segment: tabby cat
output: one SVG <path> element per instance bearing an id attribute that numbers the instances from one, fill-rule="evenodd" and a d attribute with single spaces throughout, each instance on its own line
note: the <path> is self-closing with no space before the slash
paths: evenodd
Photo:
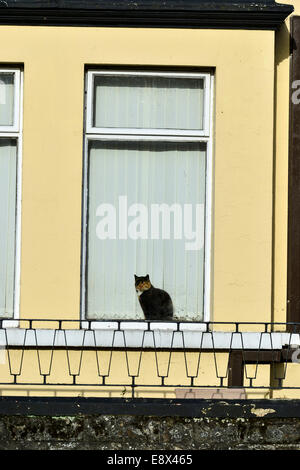
<path id="1" fill-rule="evenodd" d="M 139 277 L 140 276 L 135 275 L 135 288 L 138 296 L 139 302 L 143 311 L 146 320 L 171 320 L 173 316 L 173 305 L 172 300 L 169 294 L 165 291 L 161 289 L 156 288 L 152 285 L 148 275 Z"/>

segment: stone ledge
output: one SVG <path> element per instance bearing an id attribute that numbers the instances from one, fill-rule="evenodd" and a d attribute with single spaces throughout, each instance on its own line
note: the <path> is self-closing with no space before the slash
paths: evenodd
<path id="1" fill-rule="evenodd" d="M 0 416 L 52 416 L 56 417 L 63 416 L 100 416 L 105 415 L 122 416 L 126 415 L 133 416 L 144 416 L 200 418 L 300 418 L 300 400 L 278 399 L 226 399 L 222 397 L 218 399 L 205 398 L 197 399 L 192 398 L 184 399 L 117 398 L 71 397 L 36 397 L 14 396 L 1 396 L 0 401 Z"/>

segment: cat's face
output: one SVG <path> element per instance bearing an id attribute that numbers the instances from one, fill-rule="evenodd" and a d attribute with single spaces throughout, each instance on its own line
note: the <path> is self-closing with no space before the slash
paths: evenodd
<path id="1" fill-rule="evenodd" d="M 138 295 L 147 290 L 150 289 L 151 285 L 151 284 L 148 273 L 146 276 L 145 276 L 136 276 L 135 274 L 135 288 Z"/>

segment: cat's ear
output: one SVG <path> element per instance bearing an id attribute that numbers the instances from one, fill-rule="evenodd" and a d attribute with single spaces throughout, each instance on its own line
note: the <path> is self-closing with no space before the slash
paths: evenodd
<path id="1" fill-rule="evenodd" d="M 134 278 L 135 276 L 135 281 L 137 279 L 137 275 L 135 273 Z"/>
<path id="2" fill-rule="evenodd" d="M 149 280 L 149 274 L 146 275 L 146 280 Z"/>

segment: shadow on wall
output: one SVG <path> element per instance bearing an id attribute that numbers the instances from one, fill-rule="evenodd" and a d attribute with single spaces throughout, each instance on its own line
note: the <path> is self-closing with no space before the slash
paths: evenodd
<path id="1" fill-rule="evenodd" d="M 289 57 L 292 52 L 296 47 L 295 43 L 291 43 L 291 38 L 290 33 L 285 23 L 280 28 L 275 34 L 275 62 L 276 66 L 280 65 L 280 63 L 289 58 Z"/>

